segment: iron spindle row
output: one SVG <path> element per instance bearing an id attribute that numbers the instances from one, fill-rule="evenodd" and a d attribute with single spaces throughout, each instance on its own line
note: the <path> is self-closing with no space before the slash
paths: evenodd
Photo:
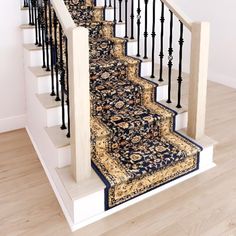
<path id="1" fill-rule="evenodd" d="M 69 83 L 68 60 L 68 42 L 66 37 L 63 33 L 62 27 L 51 4 L 51 0 L 30 0 L 28 1 L 24 1 L 24 6 L 26 6 L 26 2 L 28 3 L 29 17 L 29 24 L 34 25 L 35 31 L 35 45 L 42 48 L 42 68 L 47 71 L 51 71 L 50 75 L 51 79 L 51 90 L 50 95 L 55 97 L 55 101 L 61 101 L 61 114 L 62 118 L 61 129 L 68 129 L 67 136 L 69 139 L 70 135 L 70 118 L 69 111 L 70 113 L 69 98 Z"/>
<path id="2" fill-rule="evenodd" d="M 151 66 L 151 72 L 149 76 L 150 79 L 154 79 L 157 77 L 156 81 L 160 84 L 166 79 L 168 86 L 168 96 L 166 102 L 171 104 L 172 100 L 171 93 L 172 93 L 173 73 L 173 62 L 174 54 L 173 43 L 174 13 L 170 10 L 169 26 L 166 28 L 165 9 L 165 5 L 163 0 L 160 0 L 160 23 L 157 24 L 157 0 L 123 0 L 125 1 L 119 0 L 117 4 L 115 0 L 113 0 L 114 16 L 114 26 L 117 22 L 121 23 L 124 22 L 124 39 L 137 39 L 137 52 L 135 56 L 144 58 L 148 60 L 150 52 Z M 182 78 L 183 56 L 183 25 L 181 21 L 180 24 L 179 48 L 178 63 L 178 73 L 177 84 L 178 82 L 177 108 L 181 108 L 181 92 L 183 76 Z M 158 74 L 155 74 L 156 70 L 155 71 L 157 57 L 159 57 L 159 69 Z M 165 34 L 168 34 L 168 49 L 165 48 Z M 111 0 L 109 0 L 109 4 L 105 0 L 104 7 L 111 7 Z M 165 79 L 164 77 L 164 70 L 167 66 L 167 74 Z M 167 62 L 165 60 L 165 53 L 166 49 L 168 58 L 166 58 Z M 151 18 L 149 11 L 152 6 L 152 11 Z M 160 34 L 157 39 L 157 29 Z M 115 26 L 114 28 L 114 37 L 115 35 Z M 135 6 L 136 8 L 136 17 L 135 14 Z M 123 1 L 125 5 L 122 5 Z M 149 20 L 150 22 L 150 28 L 149 25 Z"/>

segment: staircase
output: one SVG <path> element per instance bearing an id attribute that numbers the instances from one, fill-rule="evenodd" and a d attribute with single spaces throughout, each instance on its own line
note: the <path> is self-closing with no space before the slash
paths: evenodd
<path id="1" fill-rule="evenodd" d="M 207 48 L 208 28 L 206 23 L 192 23 L 169 1 L 161 1 L 159 6 L 155 0 L 148 4 L 148 1 L 79 1 L 46 0 L 42 1 L 25 1 L 22 10 L 22 23 L 27 101 L 27 130 L 72 230 L 77 229 L 102 218 L 213 167 L 213 141 L 204 134 L 207 64 Z M 190 63 L 188 108 L 183 108 L 183 63 L 184 26 L 192 32 L 192 51 Z M 164 50 L 164 36 L 165 8 L 169 9 L 168 59 L 165 64 Z M 174 54 L 173 35 L 174 15 L 180 27 L 178 45 L 178 54 Z M 156 40 L 156 15 L 157 9 L 161 11 L 160 40 Z M 151 23 L 151 40 L 148 38 L 148 13 L 152 8 Z M 174 69 L 175 56 L 179 66 Z M 137 9 L 137 21 L 135 21 L 134 9 Z M 158 41 L 160 53 L 156 53 Z M 177 78 L 175 87 L 174 76 Z M 144 36 L 140 35 L 144 30 Z M 172 97 L 176 94 L 176 100 Z"/>

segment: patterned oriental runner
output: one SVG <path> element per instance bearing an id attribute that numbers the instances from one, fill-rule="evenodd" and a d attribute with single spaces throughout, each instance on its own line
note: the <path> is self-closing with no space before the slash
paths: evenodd
<path id="1" fill-rule="evenodd" d="M 92 151 L 92 166 L 97 173 L 106 185 L 105 194 L 105 209 L 107 210 L 167 183 L 199 169 L 199 154 L 202 149 L 196 144 L 182 136 L 175 131 L 175 119 L 176 113 L 156 102 L 156 89 L 157 85 L 140 77 L 140 60 L 126 56 L 126 40 L 113 37 L 113 23 L 104 20 L 103 8 L 99 7 L 94 7 L 93 4 L 84 4 L 83 1 L 65 1 L 66 4 L 74 20 L 78 25 L 87 27 L 90 31 L 90 67 L 91 119 L 92 141 L 91 139 Z"/>

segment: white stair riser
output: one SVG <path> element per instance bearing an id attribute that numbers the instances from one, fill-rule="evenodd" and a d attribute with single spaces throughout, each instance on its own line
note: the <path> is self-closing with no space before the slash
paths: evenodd
<path id="1" fill-rule="evenodd" d="M 141 76 L 143 77 L 152 75 L 151 74 L 151 62 L 149 61 L 145 61 L 141 62 Z"/>
<path id="2" fill-rule="evenodd" d="M 109 21 L 113 21 L 114 19 L 114 9 L 112 8 L 106 8 L 105 11 L 105 20 Z"/>
<path id="3" fill-rule="evenodd" d="M 116 24 L 115 29 L 115 36 L 117 37 L 124 38 L 125 34 L 125 25 L 123 24 Z"/>
<path id="4" fill-rule="evenodd" d="M 127 42 L 127 55 L 136 55 L 137 53 L 137 42 L 135 41 L 129 41 L 131 42 Z"/>
<path id="5" fill-rule="evenodd" d="M 187 127 L 188 117 L 188 112 L 183 112 L 181 113 L 177 115 L 176 114 L 175 125 L 175 130 L 178 130 L 176 131 L 183 129 Z"/>
<path id="6" fill-rule="evenodd" d="M 159 102 L 157 101 L 167 100 L 168 94 L 168 86 L 166 85 L 162 85 L 164 86 L 158 86 L 156 89 L 156 101 Z"/>
<path id="7" fill-rule="evenodd" d="M 96 6 L 104 6 L 104 4 L 105 0 L 96 0 Z"/>
<path id="8" fill-rule="evenodd" d="M 41 50 L 32 50 L 24 49 L 24 64 L 27 68 L 30 67 L 38 66 L 42 66 L 42 54 Z"/>
<path id="9" fill-rule="evenodd" d="M 24 44 L 35 43 L 35 29 L 33 28 L 29 28 L 25 29 L 22 29 L 23 33 L 23 42 Z"/>
<path id="10" fill-rule="evenodd" d="M 29 22 L 29 11 L 27 10 L 22 10 L 21 13 L 21 24 L 28 24 Z"/>
<path id="11" fill-rule="evenodd" d="M 51 76 L 46 76 L 42 77 L 38 77 L 36 78 L 37 82 L 37 88 L 36 92 L 39 94 L 46 93 L 50 93 L 51 91 L 51 83 L 50 85 L 51 80 Z"/>

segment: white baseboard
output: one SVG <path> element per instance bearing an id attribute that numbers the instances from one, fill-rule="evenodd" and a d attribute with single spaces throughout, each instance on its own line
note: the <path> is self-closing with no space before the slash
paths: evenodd
<path id="1" fill-rule="evenodd" d="M 236 88 L 236 76 L 235 78 L 230 76 L 224 75 L 226 74 L 221 74 L 209 72 L 208 80 L 224 85 L 232 88 Z"/>
<path id="2" fill-rule="evenodd" d="M 0 133 L 1 133 L 18 129 L 23 128 L 25 127 L 26 119 L 26 114 L 22 114 L 22 115 L 10 117 L 2 119 L 0 119 Z"/>

